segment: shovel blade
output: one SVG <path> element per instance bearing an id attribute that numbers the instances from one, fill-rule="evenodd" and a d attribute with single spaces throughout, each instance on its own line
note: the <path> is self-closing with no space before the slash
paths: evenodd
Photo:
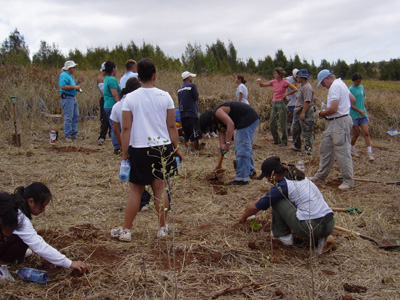
<path id="1" fill-rule="evenodd" d="M 380 242 L 379 248 L 388 249 L 400 247 L 400 239 L 386 239 Z"/>
<path id="2" fill-rule="evenodd" d="M 20 134 L 13 134 L 12 139 L 13 137 L 13 145 L 17 147 L 21 147 L 21 141 Z"/>

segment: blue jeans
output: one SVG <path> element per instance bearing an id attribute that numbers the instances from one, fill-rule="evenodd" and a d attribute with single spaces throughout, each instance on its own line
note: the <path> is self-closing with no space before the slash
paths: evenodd
<path id="1" fill-rule="evenodd" d="M 111 115 L 112 108 L 104 108 L 104 110 L 107 115 L 109 120 L 111 136 L 113 147 L 115 149 L 120 149 L 120 147 L 115 137 L 113 129 L 113 122 L 110 117 Z"/>
<path id="2" fill-rule="evenodd" d="M 255 170 L 252 151 L 252 147 L 253 137 L 258 124 L 260 120 L 257 120 L 246 128 L 236 130 L 234 149 L 237 163 L 236 174 L 235 180 L 242 181 L 249 181 L 249 176 L 251 172 Z"/>
<path id="3" fill-rule="evenodd" d="M 70 138 L 74 136 L 77 136 L 78 132 L 78 128 L 79 114 L 77 101 L 75 97 L 73 96 L 66 96 L 65 99 L 61 99 L 61 105 L 63 109 L 64 119 L 64 133 L 66 138 Z"/>

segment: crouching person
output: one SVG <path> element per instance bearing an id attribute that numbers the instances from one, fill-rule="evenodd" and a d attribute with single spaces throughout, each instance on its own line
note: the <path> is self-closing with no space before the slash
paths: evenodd
<path id="1" fill-rule="evenodd" d="M 273 156 L 265 160 L 261 167 L 262 174 L 257 178 L 260 180 L 265 177 L 274 185 L 264 197 L 257 201 L 249 204 L 239 219 L 239 223 L 244 223 L 249 216 L 255 215 L 259 210 L 266 210 L 272 205 L 272 231 L 273 237 L 279 240 L 285 245 L 293 245 L 293 233 L 305 238 L 311 238 L 314 243 L 318 245 L 318 254 L 322 253 L 326 243 L 326 238 L 332 233 L 334 225 L 333 213 L 325 201 L 321 193 L 315 184 L 305 177 L 303 172 L 295 168 L 290 169 L 282 165 L 279 157 Z"/>

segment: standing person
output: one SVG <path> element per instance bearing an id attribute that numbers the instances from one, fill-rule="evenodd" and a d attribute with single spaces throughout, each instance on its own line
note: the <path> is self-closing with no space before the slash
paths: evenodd
<path id="1" fill-rule="evenodd" d="M 291 129 L 291 127 L 293 120 L 293 116 L 296 100 L 296 93 L 286 96 L 287 101 L 287 106 L 289 113 L 290 117 L 288 133 L 288 141 L 293 141 Z M 292 70 L 292 76 L 286 77 L 287 81 L 292 84 L 293 84 L 298 90 L 300 85 L 297 82 L 296 73 L 297 75 L 298 69 L 296 68 Z M 288 93 L 292 90 L 288 86 L 287 90 L 287 94 Z"/>
<path id="2" fill-rule="evenodd" d="M 129 183 L 130 191 L 126 206 L 123 226 L 116 229 L 111 230 L 111 236 L 115 237 L 122 241 L 130 241 L 132 223 L 139 209 L 141 197 L 146 185 L 151 185 L 154 192 L 156 208 L 158 215 L 159 226 L 157 236 L 162 238 L 168 234 L 169 229 L 166 223 L 168 209 L 168 197 L 166 191 L 166 180 L 176 169 L 176 162 L 174 155 L 178 156 L 182 161 L 182 156 L 178 148 L 178 134 L 175 123 L 174 101 L 168 93 L 155 87 L 156 75 L 156 67 L 151 59 L 144 59 L 138 62 L 138 77 L 143 86 L 127 95 L 122 107 L 122 131 L 121 136 L 122 140 L 123 160 L 130 159 L 131 169 Z"/>
<path id="3" fill-rule="evenodd" d="M 319 169 L 315 175 L 310 179 L 315 182 L 323 182 L 328 176 L 334 162 L 335 156 L 340 168 L 343 179 L 343 183 L 339 187 L 340 190 L 349 190 L 354 186 L 353 173 L 353 166 L 351 154 L 350 134 L 352 125 L 352 120 L 349 114 L 351 103 L 355 103 L 356 100 L 349 90 L 345 83 L 341 79 L 337 79 L 329 70 L 325 69 L 318 73 L 318 86 L 321 85 L 329 90 L 327 98 L 327 109 L 319 112 L 319 117 L 327 119 L 327 123 L 326 128 L 321 137 L 320 152 L 320 160 Z"/>
<path id="4" fill-rule="evenodd" d="M 308 81 L 310 77 L 307 69 L 302 69 L 297 72 L 297 79 L 301 86 L 297 93 L 297 100 L 295 105 L 293 122 L 292 124 L 293 144 L 292 150 L 297 151 L 301 151 L 301 145 L 303 140 L 305 148 L 305 154 L 311 155 L 313 147 L 314 133 L 314 91 L 312 86 Z"/>
<path id="5" fill-rule="evenodd" d="M 108 117 L 111 130 L 111 137 L 113 145 L 114 150 L 114 154 L 120 154 L 121 150 L 119 145 L 115 137 L 113 129 L 113 124 L 110 118 L 112 108 L 116 102 L 118 102 L 120 99 L 119 95 L 121 90 L 119 85 L 117 81 L 114 76 L 115 76 L 117 72 L 117 68 L 114 62 L 108 60 L 105 64 L 105 73 L 103 94 L 104 96 L 104 109 Z"/>
<path id="6" fill-rule="evenodd" d="M 365 97 L 366 97 L 364 88 L 361 84 L 362 78 L 361 74 L 355 73 L 352 78 L 353 84 L 349 89 L 352 94 L 356 99 L 356 103 L 351 105 L 350 114 L 353 121 L 353 134 L 351 140 L 351 152 L 353 156 L 358 156 L 355 146 L 355 144 L 360 134 L 360 126 L 364 137 L 367 148 L 368 157 L 370 161 L 374 161 L 374 157 L 372 151 L 371 143 L 368 125 L 369 121 L 366 110 L 365 105 Z"/>
<path id="7" fill-rule="evenodd" d="M 266 83 L 262 83 L 261 77 L 256 80 L 260 87 L 273 87 L 273 93 L 272 106 L 270 120 L 270 128 L 273 138 L 273 144 L 278 145 L 282 147 L 287 145 L 288 140 L 287 133 L 287 108 L 284 99 L 287 96 L 293 94 L 297 92 L 297 88 L 292 84 L 287 81 L 284 77 L 285 71 L 280 67 L 273 69 L 274 79 Z M 279 136 L 277 122 L 279 118 L 280 128 L 281 126 L 282 137 Z M 288 86 L 291 90 L 290 92 L 286 93 Z"/>
<path id="8" fill-rule="evenodd" d="M 197 102 L 199 98 L 199 94 L 196 86 L 193 82 L 193 78 L 197 75 L 190 72 L 186 71 L 182 73 L 183 84 L 179 87 L 178 92 L 178 102 L 181 121 L 182 126 L 184 135 L 185 143 L 186 148 L 190 139 L 190 154 L 194 155 L 198 146 L 198 142 L 201 136 L 199 129 L 199 124 L 198 107 Z"/>
<path id="9" fill-rule="evenodd" d="M 200 127 L 203 133 L 209 132 L 210 127 L 216 127 L 218 131 L 220 146 L 220 155 L 222 155 L 228 151 L 229 151 L 235 129 L 236 129 L 235 144 L 234 149 L 237 163 L 235 180 L 228 183 L 232 185 L 247 185 L 249 182 L 249 177 L 255 178 L 256 174 L 253 158 L 252 149 L 253 137 L 259 121 L 259 117 L 257 113 L 250 105 L 239 102 L 225 102 L 216 107 L 213 112 L 209 111 L 203 113 L 200 117 Z"/>
<path id="10" fill-rule="evenodd" d="M 238 87 L 236 91 L 236 98 L 238 102 L 242 102 L 248 104 L 249 104 L 248 97 L 248 90 L 245 84 L 246 84 L 247 81 L 245 80 L 243 75 L 239 74 L 238 76 L 237 74 L 235 81 L 237 85 L 238 83 Z"/>
<path id="11" fill-rule="evenodd" d="M 0 224 L 1 230 L 0 253 L 0 261 L 8 263 L 12 263 L 17 260 L 20 264 L 24 259 L 24 257 L 29 255 L 34 252 L 54 265 L 78 270 L 81 273 L 85 273 L 88 269 L 87 265 L 80 261 L 72 261 L 45 242 L 41 236 L 35 230 L 31 222 L 32 216 L 37 216 L 44 212 L 52 197 L 50 190 L 42 183 L 36 182 L 26 186 L 17 187 L 13 195 L 0 190 Z"/>
<path id="12" fill-rule="evenodd" d="M 100 130 L 100 134 L 98 140 L 98 144 L 101 145 L 104 143 L 107 135 L 107 131 L 111 136 L 110 129 L 111 131 L 109 120 L 107 115 L 104 110 L 104 102 L 103 91 L 104 87 L 105 67 L 105 62 L 103 62 L 100 69 L 101 74 L 97 76 L 97 86 L 101 94 L 101 97 L 99 101 L 100 113 L 100 119 L 101 123 Z"/>
<path id="13" fill-rule="evenodd" d="M 138 76 L 137 69 L 137 65 L 135 60 L 131 59 L 128 59 L 125 64 L 127 72 L 121 77 L 120 81 L 120 85 L 121 89 L 125 88 L 127 80 L 131 78 L 137 78 Z"/>
<path id="14" fill-rule="evenodd" d="M 78 104 L 76 98 L 77 91 L 80 91 L 80 83 L 84 81 L 84 77 L 79 78 L 76 83 L 72 75 L 74 74 L 77 65 L 74 61 L 70 60 L 66 61 L 62 69 L 63 71 L 59 76 L 58 82 L 59 84 L 59 89 L 61 97 L 61 105 L 63 109 L 64 119 L 64 127 L 65 141 L 70 142 L 74 139 L 82 139 L 78 135 L 78 127 L 79 115 Z"/>
<path id="15" fill-rule="evenodd" d="M 326 238 L 332 233 L 334 226 L 333 212 L 326 203 L 321 193 L 315 184 L 305 177 L 303 172 L 295 168 L 289 169 L 282 165 L 280 158 L 275 155 L 266 159 L 261 166 L 262 174 L 257 178 L 260 180 L 265 177 L 274 185 L 266 195 L 259 200 L 248 205 L 239 219 L 239 223 L 244 223 L 248 217 L 256 214 L 261 210 L 266 210 L 272 206 L 272 230 L 273 237 L 279 240 L 285 245 L 289 246 L 293 245 L 293 238 L 292 231 L 296 234 L 305 238 L 312 239 L 314 246 L 317 241 L 318 249 L 318 254 L 322 254 L 326 243 Z"/>

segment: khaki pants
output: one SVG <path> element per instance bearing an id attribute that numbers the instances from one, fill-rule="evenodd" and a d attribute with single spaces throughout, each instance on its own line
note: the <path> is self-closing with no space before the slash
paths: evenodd
<path id="1" fill-rule="evenodd" d="M 352 126 L 352 120 L 350 116 L 346 116 L 341 118 L 329 121 L 327 121 L 327 126 L 321 137 L 320 152 L 320 159 L 319 170 L 314 176 L 321 180 L 325 180 L 328 176 L 334 162 L 335 156 L 343 178 L 343 182 L 352 187 L 354 185 L 353 174 L 353 167 L 351 153 L 350 133 Z"/>

